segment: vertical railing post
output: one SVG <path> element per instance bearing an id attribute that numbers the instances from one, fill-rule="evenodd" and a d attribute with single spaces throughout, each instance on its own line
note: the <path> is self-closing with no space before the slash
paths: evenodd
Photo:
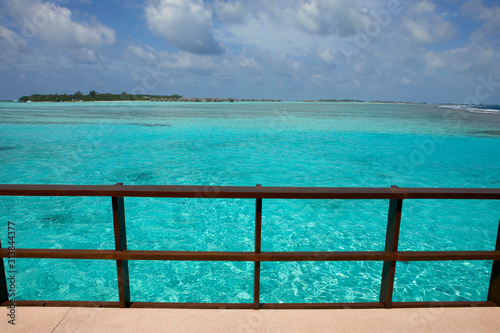
<path id="1" fill-rule="evenodd" d="M 115 250 L 118 251 L 127 250 L 126 225 L 125 221 L 124 198 L 122 197 L 112 197 L 113 219 L 115 243 Z M 128 260 L 116 260 L 117 267 L 118 287 L 120 308 L 124 308 L 128 306 L 130 302 L 130 290 L 129 277 Z M 119 183 L 115 185 L 123 185 L 123 183 Z"/>
<path id="2" fill-rule="evenodd" d="M 386 233 L 385 252 L 397 252 L 398 248 L 402 206 L 403 199 L 391 199 L 389 205 L 388 220 Z M 396 261 L 384 261 L 381 281 L 381 285 L 379 301 L 383 303 L 386 308 L 391 308 L 396 265 Z M 397 186 L 391 186 L 394 188 Z"/>
<path id="3" fill-rule="evenodd" d="M 489 288 L 487 299 L 489 301 L 495 302 L 500 307 L 500 260 L 493 261 L 491 276 Z M 495 251 L 500 251 L 500 220 L 499 225 L 497 232 L 497 237 L 496 242 Z"/>
<path id="4" fill-rule="evenodd" d="M 6 276 L 5 268 L 4 263 L 4 259 L 0 257 L 0 304 L 9 300 Z M 0 242 L 0 248 L 2 248 L 1 243 L 1 239 Z"/>
<path id="5" fill-rule="evenodd" d="M 257 197 L 256 202 L 255 227 L 255 253 L 261 253 L 261 244 L 262 222 L 262 199 Z M 260 307 L 260 275 L 261 261 L 254 261 L 254 297 L 253 308 L 257 311 Z M 259 183 L 257 186 L 258 187 L 262 186 Z"/>

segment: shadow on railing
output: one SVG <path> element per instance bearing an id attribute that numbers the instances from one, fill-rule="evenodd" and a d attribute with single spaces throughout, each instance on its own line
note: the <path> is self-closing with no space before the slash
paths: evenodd
<path id="1" fill-rule="evenodd" d="M 0 196 L 104 196 L 112 198 L 115 246 L 115 250 L 36 249 L 15 249 L 15 258 L 97 259 L 102 260 L 116 260 L 117 268 L 119 302 L 49 301 L 16 301 L 16 306 L 84 306 L 107 307 L 163 307 L 178 308 L 293 309 L 422 307 L 443 306 L 500 306 L 500 226 L 497 236 L 495 251 L 398 251 L 398 243 L 403 199 L 500 199 L 500 189 L 416 188 L 400 188 L 396 186 L 389 188 L 309 188 L 287 187 L 260 187 L 188 186 L 141 186 L 120 184 L 114 186 L 46 185 L 0 185 Z M 237 198 L 256 199 L 255 238 L 255 252 L 164 251 L 147 251 L 127 250 L 124 197 L 217 198 Z M 389 208 L 385 247 L 384 251 L 329 252 L 261 252 L 262 206 L 262 199 L 389 199 Z M 183 303 L 131 302 L 129 281 L 128 260 L 173 260 L 196 261 L 243 261 L 254 262 L 254 294 L 253 303 Z M 260 303 L 260 263 L 264 261 L 383 261 L 379 302 L 343 303 Z M 493 260 L 488 296 L 486 301 L 444 302 L 392 302 L 393 290 L 396 265 L 397 261 L 439 261 L 441 260 Z M 5 306 L 10 304 L 3 259 L 0 263 L 0 304 Z M 13 254 L 6 248 L 2 249 L 0 243 L 0 258 L 9 258 Z"/>

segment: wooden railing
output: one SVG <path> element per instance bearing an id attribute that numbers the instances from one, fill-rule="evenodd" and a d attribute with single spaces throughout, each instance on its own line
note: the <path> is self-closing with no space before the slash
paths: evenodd
<path id="1" fill-rule="evenodd" d="M 398 245 L 403 201 L 409 199 L 469 199 L 473 200 L 500 199 L 500 189 L 460 188 L 401 188 L 394 186 L 390 188 L 309 188 L 287 187 L 260 187 L 188 186 L 140 186 L 124 185 L 120 184 L 110 186 L 48 185 L 0 185 L 0 196 L 76 196 L 111 197 L 113 214 L 115 246 L 115 250 L 41 249 L 30 249 L 18 248 L 15 252 L 16 258 L 98 259 L 103 260 L 115 260 L 117 265 L 118 288 L 119 302 L 67 301 L 55 301 L 25 300 L 15 302 L 19 306 L 88 306 L 111 307 L 165 307 L 188 308 L 231 308 L 240 309 L 283 308 L 287 309 L 306 308 L 375 308 L 449 306 L 500 306 L 500 226 L 497 236 L 495 251 L 398 251 Z M 166 251 L 148 251 L 128 250 L 127 245 L 124 197 L 215 198 L 237 198 L 256 199 L 255 238 L 255 248 L 253 252 Z M 389 199 L 388 219 L 384 251 L 328 252 L 261 252 L 262 212 L 263 199 Z M 253 303 L 185 303 L 131 302 L 130 291 L 128 260 L 173 260 L 196 261 L 241 261 L 254 262 L 254 294 Z M 266 261 L 383 261 L 379 302 L 341 303 L 260 303 L 260 263 Z M 392 302 L 396 262 L 401 261 L 440 261 L 443 260 L 493 260 L 488 296 L 486 301 L 444 302 Z M 0 261 L 0 305 L 9 305 L 4 264 Z M 0 246 L 0 258 L 9 258 L 9 250 Z"/>

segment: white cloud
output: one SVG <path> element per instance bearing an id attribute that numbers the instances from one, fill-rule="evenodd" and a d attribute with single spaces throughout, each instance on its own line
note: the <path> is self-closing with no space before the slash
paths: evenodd
<path id="1" fill-rule="evenodd" d="M 199 55 L 193 54 L 186 52 L 181 51 L 180 53 L 163 53 L 163 57 L 159 58 L 159 66 L 165 68 L 174 69 L 178 70 L 187 69 L 193 72 L 201 74 L 208 75 L 216 74 L 219 68 L 217 63 L 212 57 L 204 55 Z"/>
<path id="2" fill-rule="evenodd" d="M 147 50 L 140 46 L 136 45 L 128 45 L 125 55 L 127 57 L 130 59 L 136 59 L 144 62 L 148 62 L 155 61 L 157 57 L 156 57 L 154 53 L 158 51 L 152 50 Z"/>
<path id="3" fill-rule="evenodd" d="M 223 69 L 230 69 L 233 74 L 235 72 L 240 73 L 250 73 L 258 75 L 262 74 L 263 69 L 262 64 L 255 58 L 259 56 L 251 53 L 247 49 L 243 49 L 238 55 L 234 55 L 226 54 L 226 58 L 223 62 Z"/>
<path id="4" fill-rule="evenodd" d="M 244 24 L 248 17 L 252 16 L 254 20 L 259 21 L 269 18 L 278 26 L 284 25 L 294 30 L 297 29 L 310 34 L 325 36 L 337 35 L 342 36 L 348 36 L 356 34 L 356 30 L 362 28 L 370 20 L 369 11 L 361 0 L 310 0 L 306 1 L 300 0 L 276 1 L 263 0 L 247 1 L 238 1 L 234 2 L 228 1 L 216 0 L 214 7 L 220 20 L 230 23 L 237 23 Z"/>
<path id="5" fill-rule="evenodd" d="M 176 71 L 186 71 L 203 75 L 216 75 L 220 70 L 220 64 L 212 57 L 207 55 L 193 54 L 188 52 L 182 51 L 178 53 L 173 53 L 166 51 L 158 51 L 150 46 L 128 45 L 124 58 L 131 60 L 136 60 L 144 64 L 151 66 L 157 66 L 163 70 Z"/>
<path id="6" fill-rule="evenodd" d="M 214 31 L 218 39 L 229 45 L 245 47 L 256 47 L 264 51 L 279 52 L 285 52 L 288 54 L 295 55 L 303 53 L 309 49 L 310 45 L 320 38 L 306 33 L 296 28 L 279 25 L 273 17 L 263 13 L 259 18 L 252 16 L 248 18 L 245 24 L 229 24 Z"/>
<path id="7" fill-rule="evenodd" d="M 336 52 L 333 52 L 331 48 L 325 48 L 327 49 L 319 50 L 317 53 L 320 59 L 328 65 L 332 66 L 336 65 L 337 61 L 337 57 L 335 53 Z"/>
<path id="8" fill-rule="evenodd" d="M 79 63 L 86 64 L 90 64 L 97 63 L 100 59 L 98 54 L 95 50 L 86 48 L 80 48 L 77 50 L 71 50 L 70 53 L 73 59 L 77 61 Z"/>
<path id="9" fill-rule="evenodd" d="M 464 14 L 486 22 L 493 21 L 498 21 L 500 13 L 500 6 L 487 7 L 483 5 L 483 0 L 470 0 L 465 2 L 461 8 L 462 13 Z"/>
<path id="10" fill-rule="evenodd" d="M 290 79 L 300 80 L 300 75 L 303 67 L 300 61 L 294 58 L 287 55 L 283 52 L 275 53 L 265 52 L 261 53 L 259 52 L 254 55 L 257 61 L 264 69 L 265 74 L 272 75 L 276 75 L 280 77 L 284 77 Z"/>
<path id="11" fill-rule="evenodd" d="M 3 61 L 11 62 L 15 60 L 14 57 L 16 56 L 20 49 L 22 49 L 26 46 L 26 42 L 23 38 L 18 35 L 13 31 L 2 25 L 0 25 L 0 48 L 2 51 L 0 56 Z"/>
<path id="12" fill-rule="evenodd" d="M 342 45 L 348 43 L 353 44 L 352 39 L 361 34 L 366 35 L 365 30 L 375 24 L 380 27 L 380 34 L 376 36 L 370 35 L 369 42 L 376 43 L 384 34 L 391 30 L 384 31 L 385 27 L 381 27 L 376 18 L 371 15 L 375 12 L 387 11 L 388 5 L 386 1 L 373 0 L 369 3 L 370 8 L 366 7 L 363 1 L 331 0 L 307 0 L 272 1 L 266 0 L 242 1 L 216 0 L 214 4 L 215 11 L 220 22 L 214 30 L 215 37 L 229 47 L 253 47 L 274 53 L 284 52 L 287 56 L 298 57 L 309 57 L 313 55 L 331 68 L 341 60 Z"/>
<path id="13" fill-rule="evenodd" d="M 205 7 L 202 0 L 152 0 L 145 8 L 145 15 L 149 29 L 156 35 L 162 38 L 167 42 L 184 51 L 197 54 L 220 54 L 224 52 L 223 47 L 215 42 L 212 31 L 212 12 Z"/>
<path id="14" fill-rule="evenodd" d="M 237 1 L 233 2 L 229 1 L 216 0 L 214 3 L 214 8 L 216 12 L 219 19 L 226 22 L 240 22 L 248 13 L 248 9 L 242 1 Z"/>
<path id="15" fill-rule="evenodd" d="M 280 10 L 285 21 L 290 25 L 295 25 L 299 27 L 304 31 L 313 34 L 318 34 L 323 36 L 338 35 L 343 37 L 348 36 L 355 35 L 358 29 L 361 29 L 370 19 L 368 11 L 362 1 L 334 0 L 312 0 L 309 2 L 299 1 L 289 2 Z"/>
<path id="16" fill-rule="evenodd" d="M 439 53 L 431 51 L 425 55 L 426 64 L 428 69 L 436 70 L 444 68 L 448 68 L 457 72 L 473 72 L 477 73 L 500 68 L 495 63 L 495 51 L 491 46 L 485 45 L 470 44 L 463 47 L 458 47 L 451 50 L 440 51 Z"/>
<path id="17" fill-rule="evenodd" d="M 483 6 L 482 0 L 469 0 L 462 6 L 461 11 L 463 15 L 471 17 L 479 21 L 483 24 L 481 28 L 476 31 L 470 38 L 474 39 L 478 41 L 484 41 L 487 37 L 492 37 L 498 41 L 499 37 L 498 31 L 500 31 L 500 6 L 498 5 L 490 7 Z"/>
<path id="18" fill-rule="evenodd" d="M 445 58 L 444 58 L 442 54 L 437 54 L 437 53 L 433 51 L 429 51 L 424 57 L 426 64 L 427 68 L 431 70 L 437 70 L 445 68 L 447 66 L 447 62 Z"/>
<path id="19" fill-rule="evenodd" d="M 450 22 L 445 20 L 442 16 L 437 14 L 434 4 L 426 0 L 415 3 L 408 11 L 408 18 L 404 24 L 404 26 L 414 42 L 421 44 L 432 44 L 449 39 L 456 34 L 456 27 Z"/>
<path id="20" fill-rule="evenodd" d="M 90 64 L 100 62 L 103 58 L 99 54 L 99 49 L 106 44 L 113 44 L 116 38 L 114 30 L 107 27 L 91 15 L 87 21 L 76 22 L 72 16 L 72 12 L 67 8 L 52 2 L 45 2 L 38 0 L 18 0 L 14 1 L 0 0 L 0 3 L 3 7 L 4 16 L 8 18 L 14 30 L 8 33 L 9 38 L 14 38 L 14 43 L 21 43 L 26 57 L 30 56 L 42 62 L 41 59 L 68 57 L 77 63 Z M 17 62 L 27 64 L 25 57 Z M 4 28 L 2 34 L 7 34 Z M 65 1 L 59 1 L 62 5 Z"/>
<path id="21" fill-rule="evenodd" d="M 104 44 L 113 44 L 115 41 L 115 32 L 98 21 L 95 17 L 91 17 L 90 22 L 77 22 L 72 19 L 72 13 L 68 8 L 60 6 L 50 2 L 42 2 L 38 0 L 17 0 L 15 1 L 4 1 L 9 11 L 10 16 L 17 20 L 21 27 L 20 32 L 27 38 L 38 38 L 50 44 L 66 48 L 77 48 L 94 49 L 99 47 Z"/>
<path id="22" fill-rule="evenodd" d="M 500 68 L 497 57 L 498 49 L 497 45 L 498 39 L 498 31 L 500 31 L 500 23 L 498 19 L 500 16 L 500 6 L 487 7 L 483 5 L 481 0 L 472 0 L 466 2 L 460 9 L 462 15 L 470 17 L 482 23 L 482 26 L 470 35 L 468 44 L 463 46 L 458 46 L 451 49 L 438 52 L 432 51 L 427 52 L 425 56 L 426 66 L 427 70 L 437 70 L 446 68 L 458 73 L 467 73 L 473 76 L 477 76 L 481 73 L 500 73 Z"/>

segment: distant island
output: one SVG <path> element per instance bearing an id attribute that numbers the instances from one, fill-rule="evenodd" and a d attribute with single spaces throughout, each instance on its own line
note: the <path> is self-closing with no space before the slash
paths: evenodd
<path id="1" fill-rule="evenodd" d="M 22 103 L 29 102 L 87 102 L 110 101 L 140 101 L 163 102 L 167 101 L 188 102 L 234 102 L 238 101 L 247 102 L 281 102 L 281 100 L 269 99 L 245 99 L 223 98 L 187 98 L 179 94 L 167 95 L 136 95 L 123 92 L 120 94 L 102 93 L 98 93 L 95 91 L 91 91 L 86 96 L 79 91 L 72 95 L 64 94 L 47 94 L 49 95 L 36 94 L 20 97 L 18 101 Z"/>
<path id="2" fill-rule="evenodd" d="M 84 102 L 107 101 L 148 101 L 153 98 L 165 100 L 174 100 L 176 101 L 184 97 L 178 94 L 161 96 L 139 95 L 129 94 L 123 91 L 121 94 L 99 93 L 93 90 L 86 95 L 83 94 L 79 91 L 72 95 L 64 94 L 47 94 L 49 95 L 36 94 L 20 97 L 18 101 L 21 102 Z"/>
<path id="3" fill-rule="evenodd" d="M 303 100 L 300 102 L 306 102 L 327 103 L 370 103 L 391 104 L 428 104 L 424 102 L 421 103 L 417 102 L 406 102 L 388 101 L 384 101 L 376 100 L 368 101 L 349 99 L 343 99 L 339 100 L 335 99 L 320 99 L 318 100 Z"/>
<path id="4" fill-rule="evenodd" d="M 16 102 L 81 102 L 134 101 L 169 102 L 282 102 L 282 99 L 246 99 L 224 98 L 216 98 L 212 97 L 200 98 L 196 97 L 192 98 L 188 98 L 178 94 L 168 95 L 143 95 L 129 94 L 123 91 L 121 94 L 99 93 L 94 90 L 85 95 L 79 91 L 71 95 L 65 94 L 35 94 L 28 96 L 22 96 Z M 367 101 L 352 99 L 321 99 L 317 100 L 297 100 L 296 102 L 334 103 L 375 103 L 398 104 L 427 104 L 425 103 L 386 101 L 381 101 L 375 100 L 371 101 Z"/>

